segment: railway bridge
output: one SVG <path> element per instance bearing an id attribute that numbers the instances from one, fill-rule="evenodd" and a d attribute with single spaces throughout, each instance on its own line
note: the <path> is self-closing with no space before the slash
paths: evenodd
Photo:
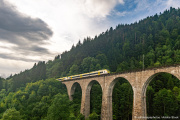
<path id="1" fill-rule="evenodd" d="M 74 93 L 76 88 L 76 84 L 74 83 L 79 83 L 80 86 L 82 90 L 81 106 L 81 110 L 80 111 L 86 118 L 89 116 L 90 112 L 90 92 L 93 84 L 96 80 L 99 83 L 102 89 L 102 99 L 101 116 L 101 120 L 113 120 L 112 101 L 112 96 L 113 88 L 117 81 L 116 77 L 117 78 L 124 78 L 131 84 L 133 91 L 133 103 L 132 120 L 146 120 L 147 115 L 146 108 L 146 93 L 147 87 L 151 81 L 154 77 L 161 73 L 169 73 L 173 75 L 179 79 L 180 81 L 180 65 L 176 65 L 172 66 L 169 66 L 165 67 L 148 69 L 139 71 L 111 74 L 103 75 L 91 77 L 83 78 L 72 80 L 66 80 L 61 82 L 66 85 L 70 101 L 71 99 L 72 101 L 72 96 Z"/>

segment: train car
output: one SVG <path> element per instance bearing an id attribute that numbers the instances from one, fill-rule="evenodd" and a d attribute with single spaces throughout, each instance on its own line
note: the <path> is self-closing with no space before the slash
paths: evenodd
<path id="1" fill-rule="evenodd" d="M 96 76 L 105 74 L 109 74 L 111 72 L 109 70 L 105 69 L 101 70 L 100 70 L 87 73 L 80 74 L 66 77 L 60 78 L 59 78 L 56 80 L 62 81 L 66 80 L 77 79 L 91 76 Z"/>
<path id="2" fill-rule="evenodd" d="M 59 78 L 56 80 L 62 81 L 67 80 L 67 77 L 61 77 L 63 78 Z"/>

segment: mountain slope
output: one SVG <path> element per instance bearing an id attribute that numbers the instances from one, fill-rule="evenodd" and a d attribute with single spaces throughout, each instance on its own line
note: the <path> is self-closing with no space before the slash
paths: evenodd
<path id="1" fill-rule="evenodd" d="M 8 88 L 13 91 L 20 87 L 25 86 L 26 83 L 33 82 L 37 81 L 41 79 L 52 78 L 56 78 L 76 74 L 83 73 L 106 68 L 113 72 L 131 71 L 132 70 L 142 69 L 143 63 L 143 54 L 144 56 L 144 62 L 145 68 L 176 64 L 180 64 L 180 9 L 171 8 L 160 15 L 155 15 L 144 19 L 138 22 L 132 24 L 118 25 L 115 29 L 111 28 L 105 32 L 101 33 L 100 35 L 93 38 L 88 37 L 84 39 L 82 44 L 79 40 L 76 46 L 73 45 L 70 51 L 66 51 L 61 54 L 56 56 L 54 60 L 50 60 L 47 62 L 40 62 L 34 65 L 32 69 L 25 71 L 15 75 L 8 78 L 9 82 L 4 84 L 6 89 Z"/>
<path id="2" fill-rule="evenodd" d="M 56 57 L 55 61 L 50 61 L 46 63 L 47 67 L 47 77 L 60 77 L 72 74 L 74 74 L 70 71 L 74 66 L 78 66 L 78 69 L 76 69 L 75 73 L 81 73 L 104 68 L 109 68 L 111 72 L 117 72 L 127 70 L 142 69 L 142 60 L 143 53 L 145 56 L 145 68 L 157 66 L 161 66 L 171 64 L 175 64 L 180 62 L 180 9 L 169 8 L 171 10 L 165 10 L 163 14 L 157 15 L 152 16 L 135 23 L 128 25 L 118 25 L 115 29 L 111 28 L 105 32 L 101 33 L 99 36 L 95 36 L 93 39 L 88 37 L 84 39 L 83 43 L 78 42 L 76 46 L 72 46 L 71 50 L 67 52 L 67 51 Z"/>

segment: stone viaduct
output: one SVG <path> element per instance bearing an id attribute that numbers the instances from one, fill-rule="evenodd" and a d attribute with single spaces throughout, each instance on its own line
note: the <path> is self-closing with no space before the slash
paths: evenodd
<path id="1" fill-rule="evenodd" d="M 153 78 L 158 75 L 158 74 L 163 72 L 172 74 L 180 80 L 180 65 L 175 65 L 177 66 L 171 66 L 158 68 L 148 69 L 140 71 L 123 73 L 110 74 L 97 76 L 72 80 L 68 80 L 61 82 L 66 85 L 70 101 L 71 99 L 72 101 L 72 96 L 74 93 L 76 88 L 76 84 L 74 83 L 78 83 L 81 87 L 82 91 L 81 106 L 81 112 L 86 118 L 89 116 L 90 112 L 90 94 L 91 88 L 94 82 L 97 81 L 100 85 L 102 89 L 102 99 L 101 116 L 101 120 L 113 120 L 112 113 L 113 115 L 112 106 L 112 96 L 113 88 L 117 81 L 116 77 L 117 78 L 124 78 L 131 84 L 133 91 L 133 103 L 132 120 L 146 120 L 147 113 L 146 112 L 146 93 L 147 87 Z"/>

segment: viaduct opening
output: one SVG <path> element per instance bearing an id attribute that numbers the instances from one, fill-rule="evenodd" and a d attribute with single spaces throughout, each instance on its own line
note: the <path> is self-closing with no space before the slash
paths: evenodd
<path id="1" fill-rule="evenodd" d="M 147 120 L 146 101 L 146 91 L 148 86 L 152 79 L 160 73 L 168 73 L 173 75 L 179 79 L 180 81 L 180 65 L 175 65 L 177 66 L 172 66 L 166 67 L 156 68 L 139 71 L 134 72 L 120 73 L 104 75 L 92 77 L 78 79 L 72 80 L 66 80 L 62 82 L 66 85 L 70 101 L 71 99 L 72 101 L 72 96 L 74 92 L 76 85 L 75 87 L 74 83 L 78 83 L 80 86 L 82 90 L 81 106 L 81 110 L 80 111 L 85 117 L 86 118 L 89 116 L 90 112 L 90 91 L 92 87 L 94 80 L 98 82 L 102 89 L 102 99 L 101 116 L 101 120 L 113 120 L 112 103 L 112 93 L 114 86 L 116 82 L 116 78 L 124 78 L 129 82 L 132 87 L 133 91 L 133 103 L 132 116 L 132 120 Z"/>

